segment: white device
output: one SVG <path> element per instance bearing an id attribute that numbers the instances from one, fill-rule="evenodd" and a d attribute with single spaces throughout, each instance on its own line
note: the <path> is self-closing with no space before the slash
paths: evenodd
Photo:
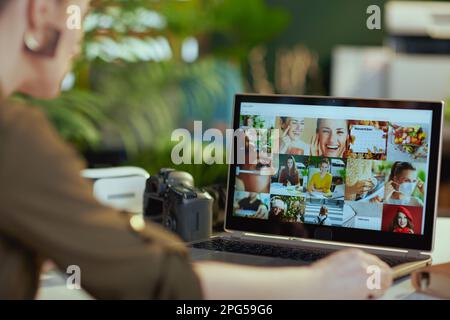
<path id="1" fill-rule="evenodd" d="M 148 172 L 141 168 L 137 167 L 117 167 L 115 168 L 87 169 L 81 172 L 82 177 L 93 181 L 93 194 L 98 201 L 103 204 L 119 210 L 122 210 L 137 214 L 142 214 L 143 210 L 143 198 L 146 182 L 149 177 Z"/>
<path id="2" fill-rule="evenodd" d="M 335 96 L 400 99 L 427 100 L 447 100 L 450 96 L 450 2 L 416 1 L 390 1 L 385 5 L 384 18 L 387 34 L 384 47 L 369 47 L 339 46 L 333 50 L 333 60 L 331 94 Z"/>
<path id="3" fill-rule="evenodd" d="M 392 1 L 387 3 L 385 7 L 386 15 L 386 23 L 389 33 L 396 34 L 418 36 L 425 36 L 436 39 L 450 39 L 450 3 L 446 2 L 428 1 Z"/>

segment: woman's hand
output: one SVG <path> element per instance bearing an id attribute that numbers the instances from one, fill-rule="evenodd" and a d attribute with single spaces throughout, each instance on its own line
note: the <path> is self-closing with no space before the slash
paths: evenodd
<path id="1" fill-rule="evenodd" d="M 278 153 L 286 153 L 288 149 L 291 145 L 292 144 L 292 140 L 290 136 L 290 126 L 288 126 L 285 130 L 281 130 L 280 145 L 280 152 Z"/>
<path id="2" fill-rule="evenodd" d="M 322 154 L 321 149 L 320 151 L 319 140 L 319 135 L 317 134 L 313 136 L 310 147 L 310 155 L 313 156 L 321 156 Z"/>
<path id="3" fill-rule="evenodd" d="M 335 253 L 307 267 L 255 267 L 221 263 L 200 261 L 195 263 L 194 267 L 200 279 L 205 299 L 362 299 L 381 296 L 392 283 L 392 270 L 383 262 L 376 257 L 355 249 L 351 249 Z M 379 267 L 380 288 L 372 290 L 368 285 L 371 275 L 369 266 Z"/>
<path id="4" fill-rule="evenodd" d="M 377 196 L 374 197 L 368 201 L 371 203 L 382 203 L 383 201 L 383 199 L 381 197 Z"/>
<path id="5" fill-rule="evenodd" d="M 422 195 L 424 195 L 424 182 L 422 180 L 418 179 L 417 184 L 417 188 Z"/>
<path id="6" fill-rule="evenodd" d="M 266 219 L 268 216 L 268 210 L 266 206 L 262 204 L 261 204 L 258 209 L 254 216 L 254 218 L 262 219 Z"/>
<path id="7" fill-rule="evenodd" d="M 370 178 L 366 180 L 361 180 L 357 181 L 354 185 L 349 185 L 347 186 L 347 190 L 348 194 L 355 195 L 360 195 L 365 193 L 373 189 L 374 185 Z"/>
<path id="8" fill-rule="evenodd" d="M 385 200 L 389 200 L 392 196 L 395 191 L 396 193 L 394 186 L 396 183 L 391 180 L 389 180 L 385 185 Z"/>
<path id="9" fill-rule="evenodd" d="M 366 253 L 360 250 L 352 249 L 337 252 L 315 263 L 309 267 L 313 273 L 316 280 L 319 285 L 320 291 L 316 293 L 320 298 L 329 299 L 363 299 L 371 297 L 379 297 L 391 286 L 393 279 L 393 273 L 391 268 L 377 257 Z M 374 269 L 378 268 L 380 271 L 380 288 L 372 290 L 368 285 L 368 279 L 372 274 L 368 266 L 373 266 Z"/>

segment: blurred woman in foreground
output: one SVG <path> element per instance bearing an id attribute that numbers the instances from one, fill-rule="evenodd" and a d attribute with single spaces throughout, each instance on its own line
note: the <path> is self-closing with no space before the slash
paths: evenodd
<path id="1" fill-rule="evenodd" d="M 345 251 L 332 255 L 309 267 L 288 267 L 282 272 L 274 268 L 258 268 L 211 262 L 190 263 L 185 246 L 177 238 L 155 225 L 132 226 L 126 216 L 99 204 L 93 198 L 90 184 L 79 177 L 82 164 L 76 155 L 59 137 L 40 111 L 11 103 L 7 99 L 14 91 L 41 98 L 55 98 L 59 93 L 61 80 L 70 69 L 72 58 L 79 53 L 83 31 L 67 29 L 67 6 L 77 5 L 85 15 L 90 2 L 86 0 L 0 0 L 0 110 L 0 298 L 34 298 L 37 288 L 42 260 L 50 259 L 64 272 L 70 264 L 81 267 L 81 286 L 95 298 L 119 299 L 124 298 L 153 299 L 240 298 L 262 299 L 283 298 L 363 298 L 382 293 L 392 282 L 391 272 L 387 265 L 374 256 L 355 250 Z M 382 290 L 370 291 L 366 285 L 367 276 L 366 267 L 370 265 L 379 265 L 382 270 Z"/>

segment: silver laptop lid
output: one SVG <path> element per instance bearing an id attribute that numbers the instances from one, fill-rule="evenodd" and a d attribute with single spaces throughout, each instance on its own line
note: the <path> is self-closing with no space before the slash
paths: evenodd
<path id="1" fill-rule="evenodd" d="M 428 251 L 432 250 L 439 177 L 443 102 L 350 99 L 344 98 L 266 95 L 236 95 L 234 110 L 234 128 L 237 132 L 233 150 L 233 162 L 230 166 L 225 229 L 246 232 L 387 247 Z"/>

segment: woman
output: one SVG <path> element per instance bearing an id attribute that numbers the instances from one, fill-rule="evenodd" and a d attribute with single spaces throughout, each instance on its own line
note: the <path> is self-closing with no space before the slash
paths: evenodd
<path id="1" fill-rule="evenodd" d="M 243 124 L 242 128 L 253 128 L 254 126 L 254 120 L 253 116 L 248 115 L 244 115 L 246 116 L 243 116 Z"/>
<path id="2" fill-rule="evenodd" d="M 304 142 L 303 143 L 302 137 L 304 130 L 305 123 L 303 118 L 284 117 L 280 117 L 280 130 L 281 128 L 280 137 L 280 154 L 286 154 L 305 155 L 305 150 L 306 152 L 309 150 L 309 146 Z"/>
<path id="3" fill-rule="evenodd" d="M 299 184 L 299 172 L 297 168 L 295 160 L 293 156 L 289 156 L 286 160 L 284 168 L 280 171 L 279 180 L 279 182 L 283 184 L 285 186 L 295 186 Z"/>
<path id="4" fill-rule="evenodd" d="M 286 204 L 283 200 L 278 197 L 274 197 L 271 201 L 271 206 L 269 216 L 269 221 L 270 221 L 274 223 L 278 223 L 283 221 L 284 215 L 287 209 L 287 205 Z"/>
<path id="5" fill-rule="evenodd" d="M 237 175 L 235 184 L 236 190 L 243 191 L 261 193 L 269 193 L 271 177 L 277 173 L 278 169 L 275 169 L 272 159 L 272 155 L 263 152 L 259 152 L 256 145 L 257 134 L 255 130 L 246 130 L 244 138 L 244 150 L 243 154 L 244 156 L 242 160 L 239 159 L 239 150 L 237 161 L 244 162 L 239 164 L 239 171 Z"/>
<path id="6" fill-rule="evenodd" d="M 312 193 L 313 192 L 321 192 L 325 194 L 330 194 L 331 192 L 332 175 L 328 171 L 330 166 L 330 162 L 326 157 L 320 161 L 319 166 L 320 171 L 313 174 L 308 184 L 308 192 Z"/>
<path id="7" fill-rule="evenodd" d="M 0 0 L 0 124 L 0 298 L 34 298 L 38 285 L 42 260 L 50 259 L 64 272 L 70 264 L 81 268 L 81 286 L 96 298 L 132 298 L 141 299 L 250 298 L 254 299 L 289 298 L 364 298 L 370 295 L 380 295 L 392 282 L 392 273 L 388 266 L 375 257 L 355 250 L 340 252 L 316 263 L 314 267 L 286 267 L 281 274 L 277 268 L 258 268 L 211 262 L 190 263 L 185 246 L 175 237 L 156 225 L 131 223 L 127 217 L 114 210 L 98 204 L 92 196 L 92 186 L 80 177 L 81 163 L 73 151 L 63 143 L 40 111 L 7 102 L 6 98 L 16 91 L 40 98 L 52 98 L 58 95 L 61 80 L 69 69 L 72 57 L 79 53 L 82 30 L 66 28 L 67 5 L 78 5 L 83 15 L 87 12 L 89 0 Z M 372 291 L 365 286 L 367 276 L 365 266 L 374 264 L 382 267 L 382 290 Z M 345 296 L 337 294 L 337 288 L 346 285 Z M 328 276 L 339 268 L 339 275 Z"/>
<path id="8" fill-rule="evenodd" d="M 385 185 L 385 203 L 390 204 L 409 206 L 423 206 L 423 202 L 420 198 L 413 196 L 416 189 L 423 195 L 424 193 L 424 183 L 419 179 L 418 179 L 415 167 L 410 162 L 400 162 L 398 161 L 393 164 L 389 178 Z"/>
<path id="9" fill-rule="evenodd" d="M 325 206 L 321 206 L 319 213 L 319 214 L 317 217 L 317 221 L 316 221 L 318 225 L 327 225 L 327 226 L 331 225 L 331 224 L 328 218 L 328 208 Z"/>
<path id="10" fill-rule="evenodd" d="M 235 205 L 235 209 L 237 209 L 249 211 L 253 211 L 255 213 L 249 217 L 263 219 L 267 219 L 268 213 L 268 211 L 266 205 L 259 199 L 258 198 L 258 194 L 256 193 L 250 192 L 248 196 L 249 197 L 244 198 L 239 201 L 238 202 L 236 207 Z"/>
<path id="11" fill-rule="evenodd" d="M 413 218 L 409 210 L 404 207 L 399 207 L 391 225 L 390 230 L 392 232 L 401 233 L 414 234 L 414 229 Z"/>
<path id="12" fill-rule="evenodd" d="M 311 146 L 310 155 L 314 156 L 335 157 L 344 158 L 348 144 L 348 124 L 347 120 L 339 119 L 340 120 L 324 119 L 317 119 L 316 134 L 312 139 Z"/>
<path id="13" fill-rule="evenodd" d="M 300 203 L 301 202 L 297 200 L 291 203 L 291 209 L 295 214 L 296 212 L 296 222 L 305 223 L 305 205 L 303 205 Z"/>

